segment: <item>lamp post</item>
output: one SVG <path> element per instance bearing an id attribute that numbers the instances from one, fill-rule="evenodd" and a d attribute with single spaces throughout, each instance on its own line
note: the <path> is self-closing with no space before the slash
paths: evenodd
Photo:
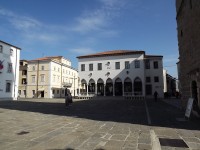
<path id="1" fill-rule="evenodd" d="M 75 74 L 73 80 L 74 78 L 74 99 L 75 97 L 75 79 L 78 79 L 76 78 L 75 78 Z"/>

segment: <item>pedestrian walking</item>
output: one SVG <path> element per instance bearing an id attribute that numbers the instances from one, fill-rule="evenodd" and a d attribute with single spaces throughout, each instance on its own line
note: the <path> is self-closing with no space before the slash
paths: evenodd
<path id="1" fill-rule="evenodd" d="M 66 107 L 71 106 L 73 101 L 72 100 L 72 96 L 69 89 L 66 88 L 65 91 L 65 105 Z"/>
<path id="2" fill-rule="evenodd" d="M 65 106 L 68 107 L 69 105 L 69 100 L 68 93 L 68 89 L 66 87 L 65 92 Z"/>
<path id="3" fill-rule="evenodd" d="M 157 101 L 158 94 L 156 90 L 154 93 L 154 99 L 156 103 Z"/>

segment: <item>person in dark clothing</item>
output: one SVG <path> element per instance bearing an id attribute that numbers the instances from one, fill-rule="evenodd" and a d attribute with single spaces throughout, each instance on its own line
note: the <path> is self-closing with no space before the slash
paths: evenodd
<path id="1" fill-rule="evenodd" d="M 69 89 L 66 88 L 65 91 L 65 106 L 67 107 L 72 105 L 72 97 Z"/>
<path id="2" fill-rule="evenodd" d="M 68 89 L 66 87 L 65 92 L 65 106 L 68 107 L 69 106 L 68 93 Z"/>
<path id="3" fill-rule="evenodd" d="M 154 99 L 156 103 L 157 101 L 158 94 L 156 90 L 154 93 Z"/>

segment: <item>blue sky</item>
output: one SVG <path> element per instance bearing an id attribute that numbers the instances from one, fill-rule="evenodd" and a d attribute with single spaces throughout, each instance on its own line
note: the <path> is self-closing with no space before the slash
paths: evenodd
<path id="1" fill-rule="evenodd" d="M 73 67 L 77 68 L 77 56 L 99 52 L 110 50 L 124 49 L 125 50 L 142 50 L 146 51 L 146 54 L 159 55 L 163 55 L 164 66 L 172 76 L 177 76 L 177 70 L 176 63 L 178 60 L 178 53 L 177 32 L 175 2 L 174 0 L 0 0 L 0 39 L 4 41 L 22 48 L 21 55 L 21 59 L 33 59 L 45 56 L 54 56 L 61 55 L 71 60 Z"/>

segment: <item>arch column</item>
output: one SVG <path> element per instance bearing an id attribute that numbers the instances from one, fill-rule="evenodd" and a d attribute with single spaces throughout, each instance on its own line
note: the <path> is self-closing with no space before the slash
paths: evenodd
<path id="1" fill-rule="evenodd" d="M 88 90 L 89 84 L 86 84 L 86 89 L 87 95 L 88 97 Z"/>
<path id="2" fill-rule="evenodd" d="M 95 84 L 95 95 L 97 95 L 97 84 Z"/>
<path id="3" fill-rule="evenodd" d="M 104 84 L 104 96 L 106 96 L 106 84 Z"/>
<path id="4" fill-rule="evenodd" d="M 122 82 L 122 96 L 126 96 L 124 94 L 124 84 Z"/>
<path id="5" fill-rule="evenodd" d="M 115 96 L 115 83 L 113 81 L 113 96 Z"/>

